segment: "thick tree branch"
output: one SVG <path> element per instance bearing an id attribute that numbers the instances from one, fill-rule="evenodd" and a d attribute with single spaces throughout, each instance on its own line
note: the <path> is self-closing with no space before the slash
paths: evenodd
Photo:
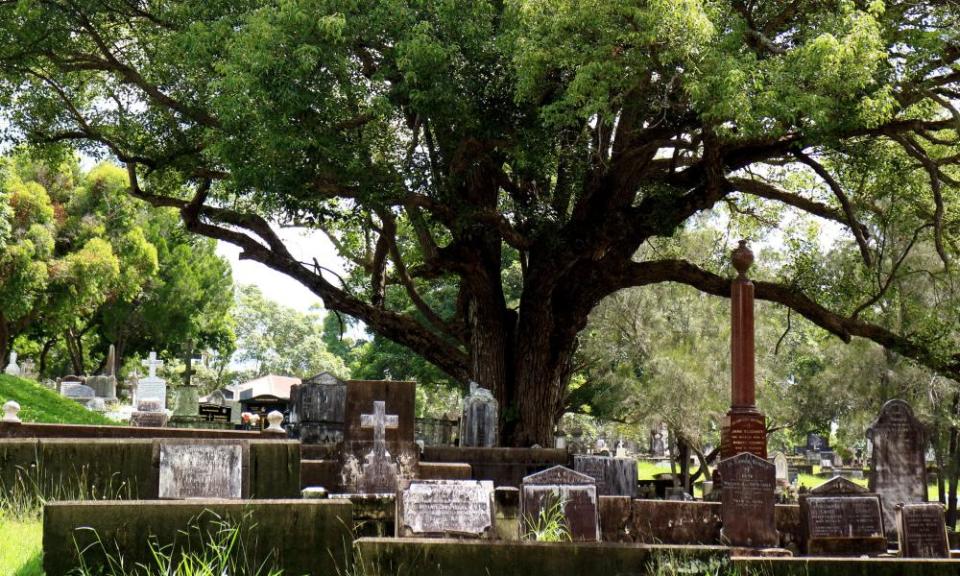
<path id="1" fill-rule="evenodd" d="M 848 343 L 854 336 L 868 339 L 930 368 L 948 374 L 954 378 L 960 378 L 960 353 L 944 359 L 922 346 L 881 326 L 852 317 L 845 317 L 822 306 L 794 287 L 778 283 L 754 281 L 756 298 L 781 304 L 797 312 L 815 324 Z M 700 268 L 685 260 L 659 260 L 632 263 L 619 272 L 620 287 L 643 286 L 668 281 L 689 285 L 703 292 L 722 297 L 730 297 L 730 280 Z"/>

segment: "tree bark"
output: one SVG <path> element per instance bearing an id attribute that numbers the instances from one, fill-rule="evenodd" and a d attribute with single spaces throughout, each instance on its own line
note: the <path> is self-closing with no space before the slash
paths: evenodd
<path id="1" fill-rule="evenodd" d="M 960 478 L 960 463 L 958 459 L 960 455 L 960 430 L 955 426 L 951 426 L 949 430 L 948 452 L 946 460 L 947 464 L 947 473 L 949 485 L 949 495 L 947 499 L 946 524 L 951 530 L 955 529 L 957 521 L 957 504 L 958 482 Z M 954 393 L 952 405 L 952 413 L 955 419 L 960 408 L 960 394 Z M 943 486 L 940 490 L 942 503 Z"/>

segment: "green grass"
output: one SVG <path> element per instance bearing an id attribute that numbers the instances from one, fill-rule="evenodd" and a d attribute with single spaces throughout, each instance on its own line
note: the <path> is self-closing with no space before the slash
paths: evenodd
<path id="1" fill-rule="evenodd" d="M 38 518 L 27 520 L 17 520 L 0 515 L 0 574 L 7 576 L 43 576 L 42 561 L 42 521 Z"/>
<path id="2" fill-rule="evenodd" d="M 638 460 L 637 464 L 638 468 L 638 480 L 652 480 L 656 474 L 667 473 L 671 472 L 671 468 L 658 466 L 655 462 L 643 460 Z"/>
<path id="3" fill-rule="evenodd" d="M 83 406 L 73 401 L 60 396 L 57 392 L 48 389 L 33 381 L 0 374 L 0 405 L 10 400 L 14 400 L 20 404 L 21 408 L 19 416 L 23 422 L 38 423 L 86 424 L 109 425 L 119 424 L 97 413 L 88 410 Z"/>

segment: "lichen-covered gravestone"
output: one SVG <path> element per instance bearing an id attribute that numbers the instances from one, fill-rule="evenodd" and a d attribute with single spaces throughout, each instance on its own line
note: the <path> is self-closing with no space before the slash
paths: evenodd
<path id="1" fill-rule="evenodd" d="M 574 469 L 595 479 L 597 486 L 598 495 L 605 496 L 621 496 L 636 497 L 638 481 L 637 471 L 637 460 L 630 458 L 621 458 L 601 456 L 574 455 Z"/>
<path id="2" fill-rule="evenodd" d="M 888 539 L 897 540 L 896 506 L 905 503 L 922 503 L 928 500 L 924 455 L 927 443 L 926 429 L 914 416 L 911 407 L 903 400 L 889 400 L 882 408 L 877 419 L 866 433 L 872 444 L 871 467 L 869 479 L 869 489 L 881 497 L 884 516 L 884 524 Z"/>
<path id="3" fill-rule="evenodd" d="M 412 480 L 405 489 L 401 490 L 396 501 L 396 531 L 398 537 L 448 537 L 471 538 L 493 538 L 496 534 L 494 523 L 493 501 L 494 487 L 492 481 L 460 480 Z"/>
<path id="4" fill-rule="evenodd" d="M 899 547 L 901 556 L 911 558 L 949 558 L 950 554 L 943 507 L 940 503 L 931 503 L 927 504 L 906 504 L 897 507 L 897 517 L 899 536 Z"/>
<path id="5" fill-rule="evenodd" d="M 801 527 L 801 550 L 808 555 L 841 556 L 881 555 L 887 552 L 887 540 L 884 533 L 880 500 L 878 495 L 870 493 L 864 488 L 844 478 L 838 476 L 800 497 Z"/>
<path id="6" fill-rule="evenodd" d="M 160 445 L 159 462 L 159 498 L 166 499 L 211 498 L 238 499 L 243 497 L 244 446 L 237 444 L 228 445 L 223 444 L 165 443 Z"/>
<path id="7" fill-rule="evenodd" d="M 524 477 L 521 488 L 521 504 L 522 516 L 527 525 L 535 523 L 542 511 L 558 502 L 563 502 L 563 509 L 566 525 L 573 541 L 599 541 L 600 535 L 598 516 L 598 499 L 596 481 L 591 477 L 562 466 L 555 466 L 549 469 Z"/>
<path id="8" fill-rule="evenodd" d="M 731 545 L 758 548 L 764 548 L 777 546 L 779 539 L 775 521 L 775 466 L 764 459 L 747 452 L 744 452 L 720 462 L 719 470 L 722 483 L 721 496 L 722 540 Z"/>

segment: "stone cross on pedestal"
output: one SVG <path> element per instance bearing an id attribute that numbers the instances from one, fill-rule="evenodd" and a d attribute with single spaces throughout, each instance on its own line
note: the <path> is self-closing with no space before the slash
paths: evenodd
<path id="1" fill-rule="evenodd" d="M 399 426 L 399 415 L 386 415 L 385 401 L 374 401 L 374 414 L 361 414 L 361 428 L 366 429 L 372 428 L 374 432 L 374 448 L 375 452 L 380 453 L 386 449 L 386 440 L 385 433 L 387 429 L 397 429 Z"/>
<path id="2" fill-rule="evenodd" d="M 149 354 L 148 359 L 141 362 L 142 365 L 148 368 L 150 378 L 155 378 L 157 368 L 163 366 L 164 362 L 157 359 L 157 355 L 155 351 L 151 351 Z"/>

